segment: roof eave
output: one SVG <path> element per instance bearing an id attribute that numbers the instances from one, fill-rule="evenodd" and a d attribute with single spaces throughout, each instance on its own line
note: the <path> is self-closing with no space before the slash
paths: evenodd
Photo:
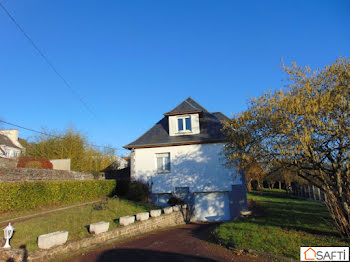
<path id="1" fill-rule="evenodd" d="M 224 139 L 218 139 L 220 140 L 205 141 L 201 141 L 183 142 L 170 143 L 158 144 L 154 144 L 136 145 L 128 145 L 124 146 L 125 149 L 129 149 L 129 150 L 133 149 L 144 148 L 150 148 L 159 147 L 174 146 L 189 145 L 200 144 L 204 144 L 219 143 L 226 142 L 226 140 Z"/>

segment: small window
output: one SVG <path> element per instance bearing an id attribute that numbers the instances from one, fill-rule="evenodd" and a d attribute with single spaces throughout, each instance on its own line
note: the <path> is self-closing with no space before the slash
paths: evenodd
<path id="1" fill-rule="evenodd" d="M 185 117 L 186 126 L 186 130 L 191 131 L 192 131 L 191 124 L 191 119 L 192 118 L 188 117 L 186 119 Z"/>
<path id="2" fill-rule="evenodd" d="M 178 120 L 178 131 L 183 131 L 184 130 L 183 127 L 183 120 L 184 119 L 180 118 Z"/>
<path id="3" fill-rule="evenodd" d="M 192 131 L 191 121 L 191 117 L 187 116 L 189 117 L 180 117 L 176 120 L 178 120 L 178 132 L 188 131 Z"/>
<path id="4" fill-rule="evenodd" d="M 159 154 L 156 154 L 157 166 L 157 172 L 160 173 L 166 172 L 170 172 L 170 153 L 163 153 Z"/>

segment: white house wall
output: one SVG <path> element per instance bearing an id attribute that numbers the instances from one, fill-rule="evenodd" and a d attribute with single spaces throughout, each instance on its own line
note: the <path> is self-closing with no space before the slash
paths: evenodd
<path id="1" fill-rule="evenodd" d="M 194 198 L 194 220 L 199 221 L 227 221 L 231 219 L 229 193 L 227 192 L 215 192 L 213 193 L 196 193 Z"/>
<path id="2" fill-rule="evenodd" d="M 21 152 L 21 150 L 16 148 L 10 147 L 4 145 L 0 145 L 0 156 L 8 158 L 16 158 L 20 156 Z"/>
<path id="3" fill-rule="evenodd" d="M 236 175 L 235 170 L 224 168 L 224 160 L 222 155 L 223 143 L 217 143 L 213 144 L 205 144 L 150 148 L 134 149 L 134 158 L 132 179 L 152 184 L 152 193 L 170 193 L 175 191 L 175 187 L 189 187 L 190 192 L 216 192 L 231 191 L 232 185 L 242 184 L 241 177 Z M 157 174 L 156 169 L 156 153 L 170 153 L 170 164 L 171 162 L 170 172 Z"/>

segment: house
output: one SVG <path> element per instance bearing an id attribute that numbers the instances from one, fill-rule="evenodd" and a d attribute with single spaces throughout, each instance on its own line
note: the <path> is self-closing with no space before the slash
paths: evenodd
<path id="1" fill-rule="evenodd" d="M 18 130 L 13 129 L 11 130 L 0 130 L 0 157 L 11 158 L 16 158 L 20 155 L 23 150 L 24 152 L 24 147 L 19 143 L 18 138 Z"/>
<path id="2" fill-rule="evenodd" d="M 240 215 L 240 211 L 246 209 L 245 175 L 239 173 L 235 170 L 226 168 L 222 152 L 225 141 L 225 137 L 221 131 L 222 125 L 221 121 L 229 119 L 220 112 L 211 113 L 189 97 L 172 110 L 164 114 L 164 117 L 149 130 L 133 142 L 124 147 L 131 150 L 130 177 L 134 180 L 146 183 L 150 186 L 152 193 L 152 200 L 154 204 L 161 206 L 167 205 L 167 201 L 174 195 L 182 199 L 193 208 L 193 220 L 200 221 L 221 221 L 230 220 Z"/>
<path id="3" fill-rule="evenodd" d="M 131 179 L 130 178 L 129 157 L 121 157 L 115 156 L 115 161 L 107 167 L 101 171 L 105 173 L 105 178 L 108 179 L 116 179 L 119 181 L 128 181 Z"/>

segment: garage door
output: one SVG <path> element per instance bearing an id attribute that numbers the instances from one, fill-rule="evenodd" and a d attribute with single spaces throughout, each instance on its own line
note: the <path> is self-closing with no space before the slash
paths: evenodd
<path id="1" fill-rule="evenodd" d="M 226 221 L 231 219 L 230 213 L 229 200 L 229 196 L 228 192 L 217 192 L 213 193 L 195 193 L 194 217 L 196 221 Z"/>

